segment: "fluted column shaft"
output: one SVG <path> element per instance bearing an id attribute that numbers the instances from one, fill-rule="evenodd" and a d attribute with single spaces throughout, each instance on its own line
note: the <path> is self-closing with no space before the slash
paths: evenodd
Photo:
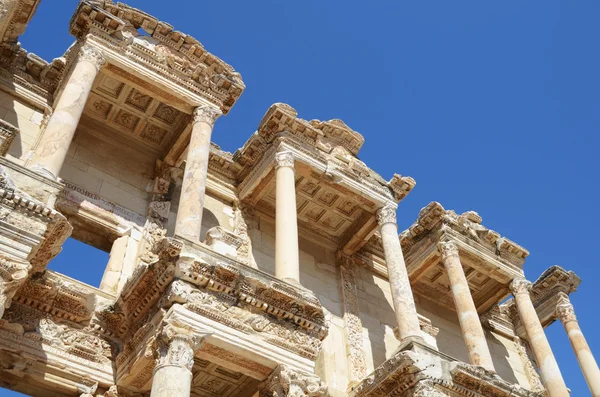
<path id="1" fill-rule="evenodd" d="M 184 174 L 175 227 L 175 235 L 183 237 L 197 243 L 200 239 L 201 227 L 205 196 L 211 138 L 213 127 L 221 112 L 218 108 L 206 105 L 194 109 L 191 137 L 188 149 Z"/>
<path id="2" fill-rule="evenodd" d="M 276 190 L 276 241 L 275 264 L 275 277 L 285 280 L 299 283 L 299 248 L 295 180 L 294 157 L 292 152 L 286 151 L 282 151 L 275 154 Z"/>
<path id="3" fill-rule="evenodd" d="M 588 344 L 582 332 L 574 312 L 573 306 L 566 297 L 557 305 L 556 314 L 564 326 L 573 349 L 575 353 L 583 374 L 593 397 L 600 397 L 600 370 Z"/>
<path id="4" fill-rule="evenodd" d="M 490 351 L 480 319 L 460 260 L 458 247 L 452 242 L 440 242 L 437 247 L 442 256 L 442 260 L 449 279 L 452 294 L 463 337 L 468 353 L 471 364 L 481 366 L 490 371 L 495 371 Z"/>
<path id="5" fill-rule="evenodd" d="M 184 331 L 170 328 L 164 329 L 158 339 L 158 349 L 159 361 L 154 372 L 150 397 L 190 397 L 192 378 L 192 370 L 194 363 L 194 355 L 200 344 L 201 338 L 192 335 Z"/>
<path id="6" fill-rule="evenodd" d="M 531 282 L 523 279 L 516 279 L 511 283 L 510 288 L 514 296 L 520 319 L 525 329 L 526 334 L 533 353 L 539 368 L 542 381 L 548 393 L 549 397 L 569 397 L 569 393 L 540 321 L 530 296 Z"/>
<path id="7" fill-rule="evenodd" d="M 398 234 L 398 229 L 396 221 L 396 210 L 392 207 L 383 207 L 377 213 L 377 219 L 380 229 L 384 254 L 386 261 L 391 292 L 398 328 L 400 340 L 410 337 L 414 337 L 421 338 L 421 334 L 419 322 L 413 295 Z"/>
<path id="8" fill-rule="evenodd" d="M 80 50 L 76 63 L 60 96 L 55 109 L 41 138 L 30 163 L 33 170 L 50 178 L 56 179 L 62 167 L 82 114 L 94 81 L 105 61 L 101 51 L 89 45 L 84 45 Z"/>

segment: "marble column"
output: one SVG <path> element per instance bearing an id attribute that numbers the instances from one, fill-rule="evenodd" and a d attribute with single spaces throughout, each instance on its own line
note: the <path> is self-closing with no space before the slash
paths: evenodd
<path id="1" fill-rule="evenodd" d="M 408 337 L 421 338 L 420 326 L 409 278 L 400 243 L 396 218 L 396 209 L 390 206 L 378 209 L 377 216 L 377 220 L 379 225 L 387 268 L 395 314 L 398 325 L 399 336 L 401 341 Z"/>
<path id="2" fill-rule="evenodd" d="M 175 235 L 183 237 L 194 242 L 200 241 L 200 236 L 205 195 L 212 130 L 217 118 L 222 114 L 220 110 L 213 106 L 204 105 L 195 109 L 193 115 L 193 123 L 190 142 L 189 144 L 181 193 L 177 214 L 175 229 Z"/>
<path id="3" fill-rule="evenodd" d="M 455 243 L 451 242 L 440 242 L 437 247 L 441 254 L 443 263 L 449 279 L 452 294 L 463 337 L 468 353 L 471 364 L 480 366 L 489 371 L 495 371 L 490 351 L 488 346 L 483 328 L 472 296 L 469 287 L 468 281 L 465 275 L 459 256 L 459 250 Z"/>
<path id="4" fill-rule="evenodd" d="M 573 349 L 592 395 L 595 397 L 600 397 L 600 370 L 581 330 L 574 312 L 573 306 L 567 297 L 563 297 L 559 302 L 556 309 L 556 314 L 564 326 Z"/>
<path id="5" fill-rule="evenodd" d="M 282 151 L 275 154 L 276 192 L 276 240 L 275 263 L 275 276 L 280 279 L 294 283 L 299 284 L 299 248 L 296 199 L 295 180 L 294 157 L 292 152 L 288 151 Z"/>
<path id="6" fill-rule="evenodd" d="M 510 285 L 511 292 L 513 293 L 521 322 L 524 326 L 527 338 L 539 368 L 542 381 L 548 393 L 548 397 L 569 397 L 570 394 L 567 388 L 557 363 L 553 354 L 530 296 L 530 291 L 532 286 L 531 282 L 524 279 L 514 279 Z"/>
<path id="7" fill-rule="evenodd" d="M 162 332 L 158 339 L 158 350 L 159 360 L 154 372 L 150 397 L 189 397 L 191 392 L 192 372 L 195 351 L 200 347 L 201 338 L 191 335 L 188 331 L 175 329 L 169 327 Z"/>
<path id="8" fill-rule="evenodd" d="M 56 104 L 54 112 L 51 116 L 30 162 L 32 170 L 52 179 L 56 179 L 61 169 L 85 106 L 94 81 L 105 61 L 101 51 L 90 45 L 84 45 L 80 50 L 72 71 Z"/>

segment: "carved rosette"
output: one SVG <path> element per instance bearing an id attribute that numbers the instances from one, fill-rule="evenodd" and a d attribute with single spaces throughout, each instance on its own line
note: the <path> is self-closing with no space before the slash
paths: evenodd
<path id="1" fill-rule="evenodd" d="M 576 315 L 575 315 L 573 306 L 570 302 L 565 300 L 561 300 L 561 302 L 557 305 L 556 310 L 556 315 L 564 325 L 565 324 L 572 321 L 577 321 Z"/>
<path id="2" fill-rule="evenodd" d="M 14 258 L 2 258 L 0 261 L 0 318 L 3 317 L 5 309 L 10 307 L 12 299 L 20 287 L 25 283 L 32 268 L 31 264 L 28 262 Z"/>
<path id="3" fill-rule="evenodd" d="M 397 221 L 396 216 L 396 210 L 394 207 L 390 206 L 385 206 L 377 211 L 376 215 L 379 226 L 383 226 L 383 225 L 388 223 L 392 223 L 396 224 Z"/>
<path id="4" fill-rule="evenodd" d="M 106 61 L 102 52 L 98 49 L 90 45 L 84 45 L 79 52 L 78 58 L 78 62 L 86 61 L 92 63 L 98 71 L 103 67 Z"/>
<path id="5" fill-rule="evenodd" d="M 222 114 L 221 110 L 213 106 L 203 105 L 194 109 L 193 114 L 193 122 L 196 123 L 203 122 L 210 125 L 212 127 L 216 122 L 216 121 Z"/>
<path id="6" fill-rule="evenodd" d="M 161 333 L 157 339 L 158 347 L 158 362 L 155 371 L 164 366 L 173 366 L 184 367 L 191 371 L 194 364 L 194 358 L 195 352 L 200 348 L 201 338 L 195 335 L 191 335 L 189 331 L 168 325 L 164 327 Z"/>
<path id="7" fill-rule="evenodd" d="M 297 372 L 284 365 L 279 365 L 273 372 L 269 378 L 261 385 L 260 397 L 320 397 L 328 396 L 327 386 L 316 375 Z"/>
<path id="8" fill-rule="evenodd" d="M 275 158 L 275 168 L 286 167 L 294 168 L 294 165 L 295 161 L 293 153 L 290 151 L 284 151 L 276 153 Z"/>
<path id="9" fill-rule="evenodd" d="M 453 256 L 457 257 L 459 256 L 459 252 L 458 248 L 454 242 L 439 242 L 437 246 L 443 260 Z"/>
<path id="10" fill-rule="evenodd" d="M 529 281 L 525 279 L 514 279 L 511 283 L 509 287 L 513 295 L 520 294 L 529 294 L 532 287 L 532 283 Z"/>

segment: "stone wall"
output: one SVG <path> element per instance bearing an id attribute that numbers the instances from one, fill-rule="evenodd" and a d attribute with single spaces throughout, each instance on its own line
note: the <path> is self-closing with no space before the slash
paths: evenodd
<path id="1" fill-rule="evenodd" d="M 147 189 L 152 180 L 155 164 L 154 156 L 136 150 L 129 146 L 108 139 L 100 133 L 84 129 L 80 127 L 71 145 L 64 165 L 59 175 L 62 178 L 92 193 L 97 194 L 107 200 L 140 214 L 145 214 L 148 203 L 148 196 Z"/>
<path id="2" fill-rule="evenodd" d="M 7 93 L 0 91 L 0 119 L 5 121 L 11 124 L 15 127 L 19 128 L 20 132 L 15 138 L 11 145 L 7 154 L 7 158 L 21 165 L 23 165 L 30 150 L 37 140 L 44 115 L 43 110 L 38 109 L 27 103 L 19 100 Z"/>

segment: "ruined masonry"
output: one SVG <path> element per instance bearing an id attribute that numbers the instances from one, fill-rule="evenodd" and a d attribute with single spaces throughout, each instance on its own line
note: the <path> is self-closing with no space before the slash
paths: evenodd
<path id="1" fill-rule="evenodd" d="M 365 139 L 340 120 L 303 120 L 290 105 L 272 104 L 244 146 L 231 155 L 210 142 L 213 129 L 219 134 L 218 118 L 228 114 L 246 87 L 239 72 L 206 50 L 198 41 L 140 10 L 108 0 L 82 0 L 69 23 L 75 42 L 61 57 L 48 62 L 20 47 L 18 40 L 38 7 L 39 0 L 0 0 L 0 386 L 34 396 L 175 397 L 342 397 L 423 396 L 566 397 L 570 395 L 543 329 L 556 320 L 562 321 L 593 396 L 600 396 L 600 373 L 568 298 L 581 284 L 575 273 L 553 266 L 532 283 L 524 278 L 523 266 L 529 251 L 485 226 L 477 212 L 457 213 L 434 201 L 421 210 L 414 224 L 400 234 L 395 217 L 398 205 L 416 185 L 411 177 L 396 175 L 388 182 L 357 158 Z M 111 253 L 99 289 L 46 268 L 69 237 Z M 92 266 L 84 256 L 74 266 Z"/>

